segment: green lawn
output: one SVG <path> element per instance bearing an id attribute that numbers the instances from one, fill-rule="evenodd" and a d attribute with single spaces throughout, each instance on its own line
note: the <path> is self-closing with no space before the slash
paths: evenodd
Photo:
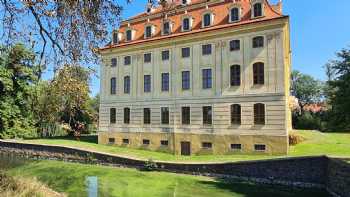
<path id="1" fill-rule="evenodd" d="M 239 154 L 221 155 L 179 156 L 166 153 L 156 152 L 144 150 L 134 149 L 97 144 L 95 139 L 88 138 L 84 141 L 77 141 L 70 139 L 45 139 L 25 140 L 24 142 L 40 144 L 59 145 L 73 147 L 102 152 L 110 153 L 122 156 L 133 157 L 131 158 L 147 159 L 151 158 L 155 160 L 166 161 L 193 162 L 201 162 L 199 161 L 212 162 L 236 161 L 249 160 L 264 159 L 285 157 L 286 156 L 256 155 L 247 155 Z M 323 133 L 315 131 L 295 131 L 303 136 L 306 140 L 295 146 L 290 147 L 289 156 L 299 156 L 324 155 L 346 157 L 350 157 L 350 133 Z"/>
<path id="2" fill-rule="evenodd" d="M 226 183 L 221 180 L 216 180 L 206 177 L 183 175 L 161 172 L 144 172 L 133 169 L 123 168 L 116 168 L 101 166 L 86 165 L 73 163 L 68 163 L 56 161 L 31 161 L 8 170 L 8 173 L 15 176 L 34 177 L 56 191 L 65 193 L 69 196 L 75 196 L 80 197 L 87 196 L 86 178 L 90 176 L 96 176 L 98 179 L 98 192 L 99 196 L 145 197 L 149 196 L 166 197 L 174 196 L 183 197 L 187 196 L 196 197 L 202 196 L 215 197 L 303 197 L 313 196 L 324 197 L 328 196 L 325 192 L 311 189 L 292 189 L 288 187 L 274 186 L 264 186 L 245 183 Z"/>

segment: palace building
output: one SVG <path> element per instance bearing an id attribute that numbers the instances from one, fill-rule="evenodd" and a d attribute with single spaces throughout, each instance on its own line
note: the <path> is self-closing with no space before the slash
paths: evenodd
<path id="1" fill-rule="evenodd" d="M 289 29 L 289 17 L 282 14 L 282 1 L 274 5 L 265 0 L 164 0 L 157 6 L 148 5 L 145 12 L 121 22 L 119 29 L 115 30 L 111 38 L 111 43 L 99 50 L 103 61 L 101 68 L 101 79 L 99 136 L 98 141 L 102 144 L 111 144 L 128 147 L 170 152 L 183 155 L 203 154 L 253 153 L 284 154 L 288 153 L 288 132 L 291 128 L 291 118 L 289 106 L 289 82 L 291 57 Z"/>

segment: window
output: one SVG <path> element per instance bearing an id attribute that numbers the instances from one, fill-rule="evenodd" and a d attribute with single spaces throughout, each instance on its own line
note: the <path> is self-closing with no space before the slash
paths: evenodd
<path id="1" fill-rule="evenodd" d="M 161 78 L 162 82 L 161 83 L 161 90 L 164 91 L 169 91 L 169 73 L 162 73 Z"/>
<path id="2" fill-rule="evenodd" d="M 146 139 L 143 139 L 143 145 L 149 145 L 150 144 L 150 140 Z"/>
<path id="3" fill-rule="evenodd" d="M 149 108 L 144 108 L 143 112 L 144 124 L 150 124 L 151 122 L 151 109 Z"/>
<path id="4" fill-rule="evenodd" d="M 148 53 L 144 54 L 144 63 L 148 63 L 151 62 L 151 53 Z"/>
<path id="5" fill-rule="evenodd" d="M 231 144 L 231 149 L 234 150 L 241 150 L 242 149 L 242 145 L 240 144 Z"/>
<path id="6" fill-rule="evenodd" d="M 162 146 L 168 146 L 168 140 L 162 140 L 160 141 Z"/>
<path id="7" fill-rule="evenodd" d="M 208 142 L 203 142 L 202 144 L 202 148 L 205 149 L 211 149 L 212 147 L 212 143 Z"/>
<path id="8" fill-rule="evenodd" d="M 182 48 L 182 58 L 185 58 L 190 57 L 190 48 L 188 47 L 184 48 Z"/>
<path id="9" fill-rule="evenodd" d="M 240 50 L 240 40 L 231 40 L 230 43 L 230 51 L 235 51 Z"/>
<path id="10" fill-rule="evenodd" d="M 262 36 L 256 36 L 258 37 L 254 37 L 253 40 L 253 48 L 259 48 L 264 47 L 264 37 Z"/>
<path id="11" fill-rule="evenodd" d="M 191 124 L 190 123 L 190 107 L 182 107 L 181 110 L 182 124 L 187 125 Z"/>
<path id="12" fill-rule="evenodd" d="M 189 31 L 190 29 L 190 18 L 184 18 L 182 22 L 182 30 L 185 31 Z"/>
<path id="13" fill-rule="evenodd" d="M 202 55 L 210 55 L 212 52 L 212 45 L 210 44 L 205 44 L 207 45 L 202 45 Z"/>
<path id="14" fill-rule="evenodd" d="M 212 70 L 210 69 L 203 69 L 202 72 L 202 85 L 203 89 L 208 89 L 212 88 Z"/>
<path id="15" fill-rule="evenodd" d="M 164 50 L 166 51 L 162 51 L 162 61 L 169 60 L 170 53 L 169 50 Z"/>
<path id="16" fill-rule="evenodd" d="M 261 3 L 257 3 L 255 4 L 254 4 L 253 8 L 254 10 L 253 11 L 254 17 L 259 17 L 263 15 L 262 12 L 262 4 Z"/>
<path id="17" fill-rule="evenodd" d="M 145 31 L 145 38 L 151 38 L 152 34 L 152 26 L 146 26 Z"/>
<path id="18" fill-rule="evenodd" d="M 115 124 L 116 122 L 116 108 L 110 108 L 110 122 L 111 124 Z"/>
<path id="19" fill-rule="evenodd" d="M 231 86 L 240 86 L 241 82 L 241 78 L 240 77 L 241 73 L 240 69 L 240 65 L 232 65 L 230 68 L 230 82 Z"/>
<path id="20" fill-rule="evenodd" d="M 113 32 L 113 44 L 118 44 L 119 39 L 118 38 L 118 32 Z"/>
<path id="21" fill-rule="evenodd" d="M 240 20 L 239 12 L 239 8 L 232 8 L 230 14 L 230 22 L 235 22 Z"/>
<path id="22" fill-rule="evenodd" d="M 163 25 L 163 35 L 169 35 L 171 33 L 170 30 L 171 26 L 170 28 L 170 22 L 164 22 Z"/>
<path id="23" fill-rule="evenodd" d="M 189 90 L 190 88 L 190 71 L 182 71 L 182 89 L 185 90 Z"/>
<path id="24" fill-rule="evenodd" d="M 132 30 L 127 30 L 126 33 L 126 41 L 131 41 L 132 39 Z"/>
<path id="25" fill-rule="evenodd" d="M 124 124 L 129 124 L 130 122 L 130 108 L 124 108 Z"/>
<path id="26" fill-rule="evenodd" d="M 254 124 L 259 125 L 264 125 L 265 123 L 265 105 L 261 103 L 256 103 L 258 104 L 254 104 Z"/>
<path id="27" fill-rule="evenodd" d="M 114 77 L 112 77 L 110 81 L 111 85 L 110 83 L 110 87 L 111 89 L 110 90 L 112 95 L 115 95 L 116 93 L 116 78 Z"/>
<path id="28" fill-rule="evenodd" d="M 125 76 L 124 79 L 124 92 L 125 94 L 129 94 L 130 92 L 130 76 Z"/>
<path id="29" fill-rule="evenodd" d="M 255 63 L 253 66 L 253 71 L 254 85 L 263 85 L 264 83 L 264 63 L 258 62 L 260 63 Z"/>
<path id="30" fill-rule="evenodd" d="M 129 144 L 129 139 L 122 139 L 123 144 Z"/>
<path id="31" fill-rule="evenodd" d="M 151 92 L 151 75 L 144 75 L 144 92 Z"/>
<path id="32" fill-rule="evenodd" d="M 266 149 L 266 145 L 260 144 L 255 144 L 254 147 L 255 151 L 265 151 Z"/>
<path id="33" fill-rule="evenodd" d="M 212 125 L 212 107 L 210 106 L 204 106 L 203 109 L 203 124 L 208 125 Z"/>
<path id="34" fill-rule="evenodd" d="M 108 138 L 108 143 L 110 144 L 114 144 L 115 142 L 115 138 Z"/>
<path id="35" fill-rule="evenodd" d="M 241 123 L 241 106 L 238 104 L 235 104 L 231 105 L 231 124 L 233 124 L 240 125 Z"/>
<path id="36" fill-rule="evenodd" d="M 117 65 L 117 59 L 116 58 L 112 58 L 111 61 L 111 67 L 116 67 Z"/>
<path id="37" fill-rule="evenodd" d="M 131 63 L 131 56 L 125 56 L 124 59 L 124 65 L 130 65 Z"/>
<path id="38" fill-rule="evenodd" d="M 167 107 L 161 107 L 161 124 L 169 124 L 169 108 Z"/>
<path id="39" fill-rule="evenodd" d="M 211 17 L 212 19 L 211 13 L 207 13 L 203 15 L 203 27 L 207 27 L 211 25 Z"/>

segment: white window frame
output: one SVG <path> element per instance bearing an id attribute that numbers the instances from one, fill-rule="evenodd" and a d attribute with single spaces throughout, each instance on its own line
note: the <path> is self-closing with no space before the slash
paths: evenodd
<path id="1" fill-rule="evenodd" d="M 135 32 L 134 30 L 130 28 L 126 28 L 125 31 L 124 35 L 125 34 L 124 36 L 125 42 L 130 42 L 134 40 Z M 131 40 L 127 40 L 127 31 L 131 31 Z"/>
<path id="2" fill-rule="evenodd" d="M 161 26 L 162 30 L 161 33 L 163 36 L 170 35 L 172 34 L 173 28 L 173 22 L 170 20 L 166 19 L 162 21 L 162 28 Z M 167 34 L 164 33 L 164 25 L 165 23 L 169 23 L 169 33 Z"/>
<path id="3" fill-rule="evenodd" d="M 240 5 L 239 5 L 233 4 L 235 5 L 230 6 L 228 12 L 229 10 L 229 23 L 233 23 L 240 22 L 241 20 L 242 13 L 242 9 Z M 234 21 L 231 20 L 232 16 L 231 17 L 232 13 L 231 10 L 235 8 L 237 8 L 239 10 L 238 15 L 239 13 L 238 20 Z"/>
<path id="4" fill-rule="evenodd" d="M 209 10 L 208 10 L 202 13 L 202 15 L 201 20 L 202 18 L 202 22 L 201 24 L 202 28 L 207 28 L 213 26 L 214 22 L 214 16 L 215 18 L 213 11 Z M 210 14 L 210 25 L 208 26 L 204 26 L 204 17 L 206 14 Z"/>
<path id="5" fill-rule="evenodd" d="M 192 30 L 193 21 L 193 17 L 189 15 L 184 15 L 183 17 L 182 15 L 181 22 L 181 31 L 184 32 L 188 32 Z M 184 19 L 189 19 L 189 29 L 187 30 L 186 31 L 183 27 L 183 23 Z"/>
<path id="6" fill-rule="evenodd" d="M 116 30 L 112 32 L 112 44 L 119 44 L 122 38 L 122 34 L 118 31 L 120 30 Z M 114 42 L 114 35 L 117 34 L 117 42 Z"/>
<path id="7" fill-rule="evenodd" d="M 265 4 L 263 0 L 252 0 L 251 3 L 251 18 L 253 19 L 260 18 L 265 16 Z M 256 4 L 259 3 L 261 4 L 262 11 L 262 15 L 260 16 L 255 17 L 254 14 L 254 8 L 255 4 Z"/>
<path id="8" fill-rule="evenodd" d="M 144 27 L 144 39 L 149 39 L 153 37 L 155 33 L 155 26 L 152 24 L 146 24 Z M 146 37 L 146 31 L 147 27 L 151 27 L 151 33 L 150 37 Z"/>

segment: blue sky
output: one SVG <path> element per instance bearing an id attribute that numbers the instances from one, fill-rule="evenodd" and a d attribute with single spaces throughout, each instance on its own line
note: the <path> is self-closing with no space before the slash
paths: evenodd
<path id="1" fill-rule="evenodd" d="M 336 52 L 345 47 L 350 47 L 350 29 L 349 14 L 350 0 L 336 0 L 332 1 L 318 0 L 283 0 L 283 10 L 284 14 L 289 15 L 291 23 L 292 64 L 293 69 L 299 70 L 304 73 L 309 74 L 320 80 L 325 80 L 324 68 L 323 67 L 330 59 L 334 59 Z M 122 18 L 125 19 L 141 12 L 145 10 L 146 0 L 133 0 L 131 4 L 127 4 L 120 0 L 125 9 L 122 14 Z M 91 83 L 91 94 L 94 95 L 99 92 L 99 79 L 94 78 Z M 279 0 L 269 0 L 273 3 L 277 2 Z"/>

